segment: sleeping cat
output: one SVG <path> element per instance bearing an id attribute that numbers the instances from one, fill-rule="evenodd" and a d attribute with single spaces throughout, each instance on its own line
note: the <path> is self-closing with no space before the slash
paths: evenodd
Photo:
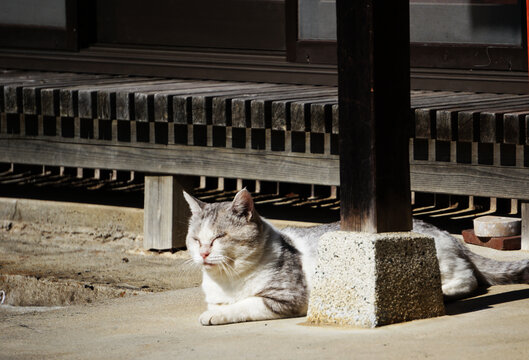
<path id="1" fill-rule="evenodd" d="M 194 262 L 203 268 L 203 289 L 208 308 L 199 318 L 202 325 L 211 325 L 299 316 L 305 315 L 307 311 L 311 279 L 317 260 L 317 245 L 319 237 L 327 232 L 340 230 L 337 223 L 306 228 L 294 228 L 276 229 L 256 212 L 250 193 L 244 189 L 237 193 L 233 201 L 207 204 L 184 192 L 192 213 L 189 226 L 186 244 Z M 459 298 L 469 295 L 480 286 L 516 283 L 529 283 L 529 259 L 516 262 L 500 262 L 474 254 L 462 243 L 444 231 L 418 220 L 414 220 L 414 231 L 434 237 L 441 274 L 442 292 L 447 298 Z"/>

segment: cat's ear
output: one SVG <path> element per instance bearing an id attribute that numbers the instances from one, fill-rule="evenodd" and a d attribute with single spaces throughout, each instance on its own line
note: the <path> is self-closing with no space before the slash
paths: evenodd
<path id="1" fill-rule="evenodd" d="M 187 192 L 183 191 L 183 194 L 185 199 L 189 205 L 190 209 L 193 214 L 200 213 L 204 207 L 205 203 L 188 194 Z"/>
<path id="2" fill-rule="evenodd" d="M 237 193 L 232 203 L 232 209 L 237 216 L 245 217 L 249 222 L 255 215 L 254 203 L 249 191 L 244 188 Z"/>

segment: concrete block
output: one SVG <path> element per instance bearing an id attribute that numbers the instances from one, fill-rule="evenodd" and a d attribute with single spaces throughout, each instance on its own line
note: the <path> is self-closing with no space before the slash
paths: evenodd
<path id="1" fill-rule="evenodd" d="M 444 306 L 441 288 L 440 272 L 433 239 L 425 236 L 413 233 L 388 233 L 376 234 L 345 232 L 340 231 L 324 234 L 320 240 L 319 249 L 319 258 L 314 277 L 308 312 L 308 322 L 314 324 L 331 324 L 345 326 L 375 327 L 395 323 L 444 315 Z"/>
<path id="2" fill-rule="evenodd" d="M 521 234 L 521 220 L 516 218 L 505 217 L 499 216 L 483 216 L 473 220 L 475 234 L 479 237 L 507 237 L 519 235 Z"/>

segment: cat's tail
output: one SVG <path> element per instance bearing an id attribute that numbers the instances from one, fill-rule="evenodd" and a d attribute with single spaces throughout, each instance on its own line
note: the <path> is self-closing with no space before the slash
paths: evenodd
<path id="1" fill-rule="evenodd" d="M 466 253 L 475 268 L 478 279 L 488 285 L 519 284 L 529 284 L 529 259 L 525 259 L 520 261 L 499 261 L 484 257 L 474 253 L 467 249 Z"/>

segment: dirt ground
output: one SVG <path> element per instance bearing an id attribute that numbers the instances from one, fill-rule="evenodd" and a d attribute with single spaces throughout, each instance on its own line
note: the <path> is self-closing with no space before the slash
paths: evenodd
<path id="1" fill-rule="evenodd" d="M 87 303 L 106 298 L 136 295 L 198 286 L 200 282 L 200 271 L 191 264 L 187 251 L 157 253 L 141 250 L 142 236 L 120 231 L 59 227 L 40 224 L 36 225 L 11 221 L 2 221 L 0 225 L 0 290 L 6 294 L 4 304 L 24 306 L 52 306 Z"/>

